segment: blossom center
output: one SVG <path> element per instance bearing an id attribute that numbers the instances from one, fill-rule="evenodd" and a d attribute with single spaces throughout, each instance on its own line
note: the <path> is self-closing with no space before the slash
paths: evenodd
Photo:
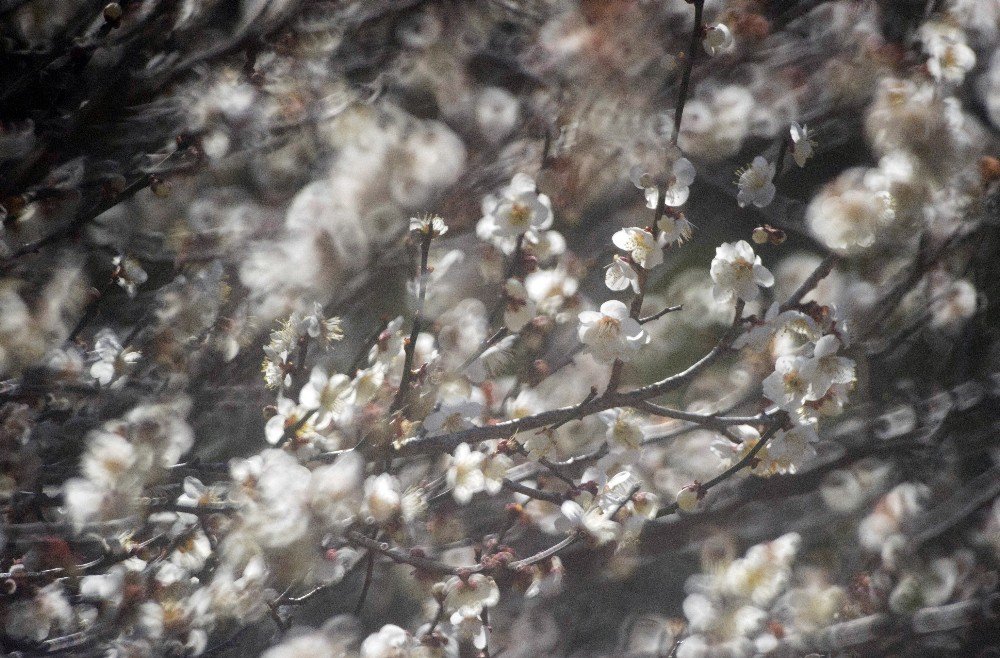
<path id="1" fill-rule="evenodd" d="M 511 223 L 517 226 L 523 227 L 528 225 L 531 217 L 531 208 L 526 204 L 520 202 L 516 202 L 512 204 L 509 216 Z"/>
<path id="2" fill-rule="evenodd" d="M 621 322 L 614 318 L 607 316 L 603 316 L 596 324 L 598 334 L 605 339 L 616 337 L 620 334 L 621 328 Z"/>

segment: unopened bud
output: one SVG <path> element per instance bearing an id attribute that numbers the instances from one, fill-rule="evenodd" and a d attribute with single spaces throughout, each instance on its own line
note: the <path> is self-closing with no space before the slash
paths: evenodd
<path id="1" fill-rule="evenodd" d="M 695 482 L 682 488 L 678 493 L 676 497 L 676 501 L 679 509 L 686 512 L 692 512 L 697 509 L 699 500 L 703 496 L 699 483 Z"/>
<path id="2" fill-rule="evenodd" d="M 753 230 L 752 235 L 752 239 L 754 243 L 759 244 L 766 244 L 769 240 L 769 236 L 767 230 L 763 227 L 758 227 Z"/>
<path id="3" fill-rule="evenodd" d="M 535 386 L 545 380 L 551 373 L 551 367 L 544 359 L 536 359 L 532 364 L 528 379 L 532 386 Z"/>
<path id="4" fill-rule="evenodd" d="M 123 15 L 123 10 L 121 6 L 118 2 L 111 2 L 106 5 L 103 10 L 103 17 L 108 23 L 115 24 L 119 22 Z"/>
<path id="5" fill-rule="evenodd" d="M 981 178 L 984 184 L 988 184 L 1000 179 L 1000 159 L 990 156 L 983 156 L 979 162 L 979 167 Z"/>
<path id="6" fill-rule="evenodd" d="M 170 184 L 163 180 L 155 176 L 150 178 L 150 188 L 157 197 L 164 198 L 170 194 L 171 188 Z"/>

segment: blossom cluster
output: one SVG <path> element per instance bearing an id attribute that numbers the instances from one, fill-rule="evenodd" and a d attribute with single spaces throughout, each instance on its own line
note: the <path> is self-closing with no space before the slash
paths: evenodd
<path id="1" fill-rule="evenodd" d="M 995 215 L 1000 203 L 1000 58 L 986 55 L 1000 37 L 993 10 L 950 0 L 892 27 L 892 8 L 841 0 L 792 11 L 777 3 L 716 2 L 616 3 L 365 3 L 110 3 L 98 14 L 33 0 L 0 10 L 4 52 L 17 76 L 0 75 L 13 118 L 0 117 L 0 590 L 0 648 L 28 654 L 346 656 L 368 658 L 570 654 L 609 655 L 746 656 L 870 652 L 890 619 L 901 646 L 957 654 L 984 638 L 1000 547 L 992 405 L 998 392 L 995 332 L 984 310 L 995 303 Z M 590 639 L 583 610 L 594 608 L 620 637 Z M 233 38 L 195 48 L 210 24 Z"/>

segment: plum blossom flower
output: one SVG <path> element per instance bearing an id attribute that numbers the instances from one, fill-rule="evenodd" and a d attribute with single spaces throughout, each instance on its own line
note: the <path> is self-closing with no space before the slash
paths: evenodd
<path id="1" fill-rule="evenodd" d="M 932 297 L 929 301 L 928 308 L 931 314 L 931 326 L 940 329 L 952 331 L 963 326 L 965 322 L 974 315 L 979 302 L 977 290 L 973 283 L 966 279 L 954 279 L 949 275 L 942 273 L 939 277 L 932 274 L 930 280 L 932 292 Z"/>
<path id="2" fill-rule="evenodd" d="M 400 511 L 402 499 L 400 491 L 400 483 L 396 477 L 387 473 L 383 473 L 377 476 L 371 476 L 364 483 L 364 500 L 366 513 L 377 523 L 386 523 L 395 517 Z"/>
<path id="3" fill-rule="evenodd" d="M 599 505 L 590 506 L 587 510 L 575 501 L 569 500 L 562 503 L 561 510 L 562 516 L 556 519 L 556 529 L 565 532 L 580 532 L 586 534 L 598 545 L 602 545 L 616 538 L 620 529 L 620 525 L 609 517 Z"/>
<path id="4" fill-rule="evenodd" d="M 927 70 L 936 81 L 960 85 L 968 72 L 976 66 L 976 54 L 965 42 L 965 36 L 960 28 L 937 21 L 929 21 L 921 27 L 921 38 L 925 51 L 929 56 L 927 63 Z"/>
<path id="5" fill-rule="evenodd" d="M 714 283 L 713 295 L 717 301 L 726 301 L 734 296 L 745 301 L 754 301 L 759 295 L 759 287 L 771 287 L 774 283 L 774 278 L 770 271 L 762 265 L 760 257 L 755 254 L 750 244 L 743 240 L 733 243 L 725 243 L 716 248 L 716 255 L 711 264 L 710 273 Z"/>
<path id="6" fill-rule="evenodd" d="M 628 227 L 617 231 L 612 237 L 612 241 L 616 247 L 628 252 L 635 263 L 647 270 L 651 269 L 663 262 L 663 256 L 661 248 L 654 235 L 643 229 L 635 227 Z"/>
<path id="7" fill-rule="evenodd" d="M 134 445 L 119 433 L 104 431 L 96 431 L 91 436 L 85 453 L 81 462 L 81 472 L 85 477 L 98 486 L 112 488 L 122 486 L 124 479 L 140 487 L 143 474 L 149 467 L 148 454 L 140 454 Z"/>
<path id="8" fill-rule="evenodd" d="M 872 246 L 881 229 L 891 224 L 896 218 L 896 203 L 887 186 L 886 178 L 878 170 L 854 168 L 843 173 L 814 196 L 806 211 L 806 219 L 811 232 L 826 246 L 841 253 L 855 253 Z"/>
<path id="9" fill-rule="evenodd" d="M 804 167 L 808 159 L 812 157 L 814 152 L 815 142 L 810 139 L 807 126 L 792 121 L 790 129 L 790 137 L 792 142 L 791 151 L 793 159 L 800 168 Z"/>
<path id="10" fill-rule="evenodd" d="M 682 213 L 676 212 L 667 212 L 657 222 L 657 227 L 661 232 L 659 240 L 661 244 L 667 245 L 675 243 L 680 244 L 690 239 L 693 231 L 693 226 Z"/>
<path id="11" fill-rule="evenodd" d="M 767 451 L 769 459 L 766 466 L 769 473 L 795 473 L 804 462 L 816 455 L 816 444 L 820 441 L 814 421 L 808 420 L 803 420 L 790 429 L 778 431 L 767 446 Z"/>
<path id="12" fill-rule="evenodd" d="M 112 279 L 121 287 L 126 291 L 129 296 L 134 298 L 137 293 L 137 288 L 148 280 L 148 275 L 139 262 L 132 258 L 120 255 L 114 257 L 112 262 L 114 267 L 112 274 Z"/>
<path id="13" fill-rule="evenodd" d="M 762 384 L 764 396 L 782 409 L 793 413 L 797 413 L 810 391 L 810 380 L 801 372 L 808 359 L 800 356 L 783 356 L 776 359 L 774 372 L 763 380 Z"/>
<path id="14" fill-rule="evenodd" d="M 677 152 L 670 167 L 670 174 L 663 192 L 664 206 L 675 207 L 683 205 L 690 196 L 690 185 L 695 181 L 696 171 L 692 163 Z M 635 186 L 644 190 L 646 201 L 646 206 L 651 209 L 655 209 L 659 201 L 660 189 L 655 183 L 652 176 L 643 170 L 641 166 L 635 166 L 630 173 L 630 178 Z"/>
<path id="15" fill-rule="evenodd" d="M 68 631 L 72 629 L 75 619 L 74 612 L 62 584 L 57 581 L 39 589 L 32 598 L 16 601 L 8 608 L 4 622 L 4 631 L 12 637 L 21 638 L 34 642 L 45 640 L 54 631 Z"/>
<path id="16" fill-rule="evenodd" d="M 632 265 L 615 253 L 612 263 L 606 269 L 605 280 L 606 285 L 610 290 L 619 291 L 631 287 L 635 293 L 639 293 L 639 286 L 638 275 Z"/>
<path id="17" fill-rule="evenodd" d="M 451 576 L 445 583 L 444 591 L 445 595 L 444 603 L 446 611 L 463 616 L 479 616 L 484 608 L 494 607 L 499 601 L 500 593 L 497 585 L 492 577 L 479 573 L 474 573 L 464 580 L 458 576 Z"/>
<path id="18" fill-rule="evenodd" d="M 818 400 L 824 397 L 833 384 L 849 384 L 855 380 L 855 362 L 847 357 L 838 356 L 837 352 L 842 344 L 835 335 L 825 335 L 815 345 L 813 357 L 804 362 L 801 369 L 802 376 L 809 382 L 809 390 L 804 399 L 809 400 Z"/>
<path id="19" fill-rule="evenodd" d="M 360 649 L 360 658 L 397 658 L 410 655 L 420 647 L 419 643 L 412 635 L 398 625 L 386 624 L 378 632 L 368 636 L 362 643 Z"/>
<path id="20" fill-rule="evenodd" d="M 750 348 L 756 352 L 766 352 L 773 341 L 777 343 L 779 338 L 800 342 L 817 340 L 822 336 L 820 328 L 814 319 L 800 311 L 794 310 L 781 311 L 778 303 L 774 302 L 769 308 L 762 321 L 758 321 L 747 331 L 739 336 L 733 343 L 734 349 Z M 794 348 L 801 347 L 797 343 Z"/>
<path id="21" fill-rule="evenodd" d="M 466 444 L 460 444 L 450 458 L 450 462 L 446 477 L 446 481 L 451 488 L 454 499 L 461 504 L 467 504 L 475 494 L 486 491 L 489 495 L 496 495 L 502 488 L 502 482 L 513 462 L 507 456 L 488 456 L 479 450 L 473 450 Z"/>
<path id="22" fill-rule="evenodd" d="M 430 234 L 434 237 L 438 237 L 443 235 L 448 231 L 448 227 L 440 216 L 432 215 L 425 215 L 419 218 L 415 217 L 410 219 L 409 228 L 411 232 L 415 231 L 424 234 Z"/>
<path id="23" fill-rule="evenodd" d="M 616 360 L 629 361 L 642 346 L 649 343 L 650 337 L 636 320 L 630 317 L 628 308 L 620 300 L 610 300 L 601 305 L 599 312 L 586 311 L 579 314 L 579 339 L 598 360 L 609 362 Z"/>
<path id="24" fill-rule="evenodd" d="M 519 173 L 512 178 L 511 183 L 500 191 L 499 196 L 487 196 L 483 202 L 483 216 L 477 227 L 477 233 L 482 239 L 503 238 L 515 238 L 521 235 L 530 234 L 533 239 L 541 231 L 549 228 L 553 221 L 553 214 L 548 196 L 537 192 L 535 181 L 527 174 Z"/>
<path id="25" fill-rule="evenodd" d="M 504 478 L 506 478 L 509 470 L 513 467 L 514 463 L 510 457 L 501 453 L 493 453 L 486 456 L 481 470 L 484 477 L 484 489 L 487 494 L 492 496 L 497 494 L 502 490 Z"/>
<path id="26" fill-rule="evenodd" d="M 352 381 L 346 375 L 338 373 L 328 374 L 324 368 L 317 366 L 311 372 L 309 381 L 304 385 L 300 393 L 299 401 L 302 406 L 308 409 L 318 409 L 326 416 L 334 415 L 341 411 L 347 405 L 353 402 L 354 392 L 350 385 Z"/>
<path id="27" fill-rule="evenodd" d="M 451 488 L 454 499 L 461 504 L 466 504 L 471 501 L 473 496 L 486 488 L 486 479 L 482 469 L 482 465 L 486 458 L 485 454 L 477 450 L 473 450 L 466 442 L 457 446 L 451 458 L 446 477 L 446 481 Z"/>
<path id="28" fill-rule="evenodd" d="M 576 293 L 579 285 L 578 280 L 567 272 L 562 266 L 556 268 L 537 270 L 526 277 L 525 282 L 526 289 L 531 299 L 536 302 L 539 312 L 550 315 L 557 315 Z"/>
<path id="29" fill-rule="evenodd" d="M 795 473 L 804 462 L 816 454 L 815 445 L 819 440 L 813 421 L 802 420 L 789 430 L 779 429 L 765 446 L 757 450 L 751 469 L 752 474 L 763 477 L 769 477 L 776 474 Z M 729 457 L 723 460 L 730 465 L 739 461 L 756 448 L 762 437 L 756 429 L 748 426 L 736 426 L 731 431 L 741 440 L 737 446 L 725 441 L 717 451 L 721 454 L 730 453 Z"/>
<path id="30" fill-rule="evenodd" d="M 750 165 L 739 173 L 737 202 L 741 208 L 751 204 L 761 209 L 770 204 L 774 198 L 776 190 L 773 180 L 776 169 L 774 164 L 770 163 L 762 156 L 757 156 Z"/>
<path id="31" fill-rule="evenodd" d="M 314 437 L 316 433 L 314 424 L 310 422 L 313 412 L 301 405 L 297 405 L 291 399 L 280 397 L 277 401 L 277 413 L 269 419 L 265 425 L 265 438 L 271 445 L 276 445 L 289 438 L 299 438 Z"/>
<path id="32" fill-rule="evenodd" d="M 704 48 L 709 55 L 713 56 L 730 51 L 734 45 L 734 39 L 731 30 L 723 23 L 707 26 L 703 40 Z"/>
<path id="33" fill-rule="evenodd" d="M 744 557 L 734 560 L 727 568 L 723 576 L 726 590 L 732 594 L 748 600 L 759 607 L 767 606 L 785 589 L 791 577 L 791 566 L 801 542 L 800 536 L 796 533 L 789 533 L 767 543 L 755 545 L 749 549 Z"/>
<path id="34" fill-rule="evenodd" d="M 637 448 L 641 446 L 644 436 L 643 427 L 638 423 L 639 419 L 634 410 L 616 408 L 603 411 L 598 414 L 599 418 L 607 424 L 606 438 L 613 444 L 618 444 L 633 448 Z"/>
<path id="35" fill-rule="evenodd" d="M 176 548 L 170 557 L 170 562 L 188 573 L 195 574 L 203 568 L 212 553 L 212 545 L 205 533 L 200 528 L 193 531 L 183 530 Z"/>
<path id="36" fill-rule="evenodd" d="M 105 329 L 98 333 L 95 343 L 94 353 L 98 360 L 91 365 L 90 374 L 101 385 L 107 385 L 132 369 L 142 356 L 141 352 L 130 348 L 123 347 L 114 332 L 109 329 Z"/>

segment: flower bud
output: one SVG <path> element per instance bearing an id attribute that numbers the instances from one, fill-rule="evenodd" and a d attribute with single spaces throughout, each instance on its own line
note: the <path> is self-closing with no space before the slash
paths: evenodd
<path id="1" fill-rule="evenodd" d="M 985 156 L 980 159 L 979 164 L 980 175 L 984 184 L 988 184 L 1000 179 L 1000 159 L 989 156 Z"/>
<path id="2" fill-rule="evenodd" d="M 693 483 L 682 488 L 677 494 L 676 501 L 679 509 L 686 512 L 692 512 L 697 509 L 700 496 L 699 491 L 700 487 L 697 483 Z"/>
<path id="3" fill-rule="evenodd" d="M 103 17 L 105 21 L 111 24 L 115 24 L 119 22 L 123 15 L 123 10 L 121 6 L 118 2 L 111 2 L 106 5 L 103 10 Z"/>
<path id="4" fill-rule="evenodd" d="M 151 177 L 150 182 L 150 188 L 157 197 L 164 198 L 170 194 L 171 188 L 170 184 L 163 180 L 157 177 Z"/>

